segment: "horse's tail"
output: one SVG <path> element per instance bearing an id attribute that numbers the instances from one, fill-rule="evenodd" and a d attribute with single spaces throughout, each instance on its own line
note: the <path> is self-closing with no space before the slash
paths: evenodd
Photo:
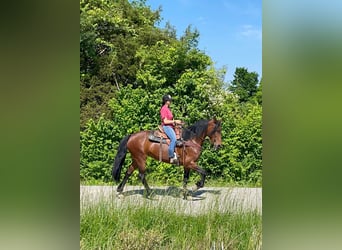
<path id="1" fill-rule="evenodd" d="M 122 139 L 119 145 L 117 154 L 115 158 L 113 167 L 112 172 L 113 180 L 115 180 L 117 182 L 121 181 L 120 180 L 120 173 L 121 175 L 122 166 L 125 160 L 127 151 L 127 143 L 130 137 L 130 135 L 128 135 Z"/>

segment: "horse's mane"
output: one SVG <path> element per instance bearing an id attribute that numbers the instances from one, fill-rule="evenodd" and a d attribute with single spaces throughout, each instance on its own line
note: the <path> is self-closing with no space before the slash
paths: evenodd
<path id="1" fill-rule="evenodd" d="M 206 130 L 208 126 L 208 120 L 200 120 L 188 127 L 183 129 L 183 131 L 182 136 L 184 140 L 187 140 L 197 137 L 197 138 L 203 136 L 203 135 Z"/>

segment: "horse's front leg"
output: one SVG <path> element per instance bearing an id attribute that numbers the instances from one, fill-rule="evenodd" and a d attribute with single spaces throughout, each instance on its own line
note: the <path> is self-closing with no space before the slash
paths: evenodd
<path id="1" fill-rule="evenodd" d="M 197 166 L 193 169 L 196 171 L 201 175 L 201 180 L 196 183 L 196 186 L 194 190 L 193 190 L 194 192 L 198 190 L 198 189 L 203 187 L 204 186 L 205 178 L 207 174 L 205 170 L 196 165 Z"/>

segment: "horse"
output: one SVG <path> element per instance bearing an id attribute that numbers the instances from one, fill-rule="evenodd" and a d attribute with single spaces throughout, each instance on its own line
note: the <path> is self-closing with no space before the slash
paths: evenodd
<path id="1" fill-rule="evenodd" d="M 168 145 L 150 141 L 148 137 L 152 130 L 145 130 L 125 136 L 120 142 L 114 162 L 112 170 L 112 174 L 113 180 L 119 184 L 121 171 L 126 157 L 127 151 L 131 153 L 132 163 L 128 168 L 122 181 L 117 187 L 118 194 L 121 194 L 127 181 L 136 168 L 139 170 L 139 176 L 149 197 L 151 193 L 151 190 L 147 182 L 145 174 L 146 168 L 146 160 L 148 156 L 158 160 L 169 163 L 168 150 Z M 204 186 L 205 179 L 207 174 L 205 170 L 198 166 L 197 162 L 200 156 L 204 141 L 208 136 L 215 151 L 221 147 L 221 121 L 217 120 L 214 118 L 210 120 L 200 120 L 188 127 L 182 129 L 183 147 L 175 147 L 176 153 L 179 157 L 179 165 L 184 166 L 184 176 L 183 181 L 184 199 L 186 199 L 189 194 L 187 187 L 190 171 L 191 170 L 198 172 L 202 178 L 196 184 L 194 191 L 196 191 Z"/>

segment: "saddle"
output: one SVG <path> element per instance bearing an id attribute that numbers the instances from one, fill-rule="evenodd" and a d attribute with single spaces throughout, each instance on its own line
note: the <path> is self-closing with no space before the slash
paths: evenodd
<path id="1" fill-rule="evenodd" d="M 160 124 L 158 127 L 158 130 L 152 130 L 149 135 L 148 137 L 150 141 L 160 143 L 169 145 L 170 144 L 170 140 L 164 131 L 162 126 Z M 182 147 L 183 145 L 183 141 L 181 138 L 181 128 L 180 128 L 177 126 L 175 126 L 176 140 L 176 147 Z"/>

